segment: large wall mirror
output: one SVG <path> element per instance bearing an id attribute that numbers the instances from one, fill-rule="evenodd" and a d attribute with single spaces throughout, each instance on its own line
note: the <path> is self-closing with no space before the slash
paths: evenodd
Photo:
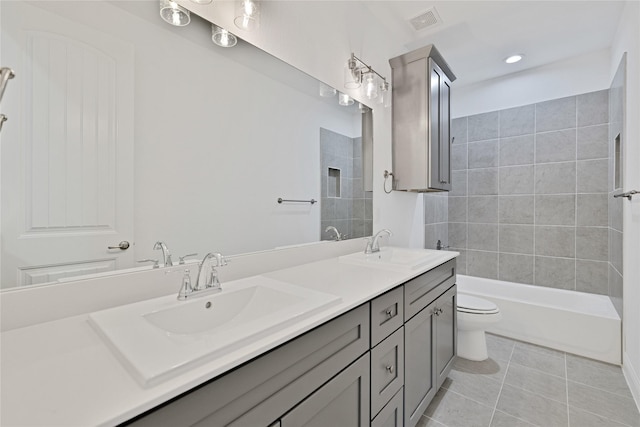
<path id="1" fill-rule="evenodd" d="M 1 230 L 0 267 L 2 288 L 71 280 L 82 275 L 139 267 L 138 260 L 161 258 L 161 253 L 152 249 L 156 240 L 166 242 L 176 262 L 181 255 L 214 251 L 229 255 L 334 239 L 336 234 L 324 230 L 334 225 L 345 238 L 371 234 L 371 177 L 365 179 L 371 158 L 371 112 L 354 106 L 339 106 L 337 97 L 320 97 L 319 82 L 243 41 L 227 49 L 212 44 L 210 24 L 194 15 L 188 27 L 172 27 L 160 19 L 157 1 L 30 2 L 9 0 L 0 2 L 1 34 L 0 65 L 13 68 L 17 76 L 9 81 L 0 108 L 8 118 L 0 134 L 1 156 Z M 316 204 L 276 200 L 317 200 Z M 125 251 L 117 247 L 123 240 L 131 244 Z"/>

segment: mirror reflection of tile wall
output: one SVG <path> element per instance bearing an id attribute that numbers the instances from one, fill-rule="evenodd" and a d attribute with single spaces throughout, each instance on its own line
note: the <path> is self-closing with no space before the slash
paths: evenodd
<path id="1" fill-rule="evenodd" d="M 363 149 L 361 137 L 353 138 L 325 129 L 320 128 L 321 179 L 321 240 L 332 240 L 336 237 L 334 233 L 326 233 L 325 229 L 329 226 L 334 226 L 344 238 L 354 238 L 367 236 L 372 234 L 372 192 L 365 192 L 363 186 Z M 335 189 L 340 188 L 339 195 Z"/>
<path id="2" fill-rule="evenodd" d="M 624 161 L 624 104 L 626 61 L 626 53 L 618 67 L 610 88 L 609 107 L 609 122 L 608 147 L 609 151 L 608 208 L 609 256 L 608 263 L 609 267 L 608 272 L 609 287 L 608 294 L 618 313 L 622 318 L 623 302 L 623 204 L 628 201 L 621 197 L 615 199 L 612 195 L 621 193 L 625 188 L 622 179 L 622 165 Z"/>

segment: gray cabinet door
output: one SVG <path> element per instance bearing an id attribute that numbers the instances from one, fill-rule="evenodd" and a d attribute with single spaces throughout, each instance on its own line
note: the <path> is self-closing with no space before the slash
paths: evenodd
<path id="1" fill-rule="evenodd" d="M 451 190 L 450 157 L 450 87 L 451 83 L 443 71 L 433 59 L 429 58 L 428 62 L 429 66 L 429 134 L 430 188 L 436 189 L 447 190 Z"/>
<path id="2" fill-rule="evenodd" d="M 405 425 L 413 427 L 419 422 L 423 413 L 437 391 L 436 380 L 434 374 L 432 344 L 434 325 L 434 302 L 417 314 L 405 324 Z"/>
<path id="3" fill-rule="evenodd" d="M 457 327 L 457 319 L 456 286 L 454 286 L 436 300 L 435 305 L 435 311 L 436 315 L 435 324 L 435 333 L 434 348 L 437 383 L 438 389 L 443 383 L 451 369 L 456 353 Z"/>
<path id="4" fill-rule="evenodd" d="M 370 368 L 369 353 L 367 353 L 330 381 L 307 398 L 281 419 L 281 427 L 325 427 L 329 426 L 352 427 L 363 427 L 369 425 L 369 372 Z"/>
<path id="5" fill-rule="evenodd" d="M 404 427 L 403 408 L 403 390 L 401 389 L 396 394 L 380 412 L 372 421 L 371 427 Z"/>

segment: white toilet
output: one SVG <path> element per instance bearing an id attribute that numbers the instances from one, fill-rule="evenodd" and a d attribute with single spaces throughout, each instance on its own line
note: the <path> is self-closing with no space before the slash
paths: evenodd
<path id="1" fill-rule="evenodd" d="M 489 326 L 501 320 L 502 316 L 497 306 L 493 303 L 487 300 L 465 294 L 457 293 L 457 324 L 458 328 L 457 345 L 457 356 L 474 361 L 481 361 L 488 359 L 485 331 Z"/>

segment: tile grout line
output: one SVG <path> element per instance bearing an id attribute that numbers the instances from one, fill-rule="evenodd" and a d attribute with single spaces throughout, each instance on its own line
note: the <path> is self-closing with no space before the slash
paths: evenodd
<path id="1" fill-rule="evenodd" d="M 505 374 L 502 380 L 499 393 L 498 394 L 493 410 L 489 424 L 490 427 L 492 423 L 497 409 L 497 408 L 504 386 L 506 379 L 513 354 L 515 350 L 515 344 L 514 342 L 512 349 L 507 365 L 505 369 Z"/>
<path id="2" fill-rule="evenodd" d="M 575 100 L 575 112 L 576 118 L 575 124 L 576 128 L 575 145 L 575 189 L 574 212 L 574 237 L 573 241 L 574 249 L 574 271 L 573 290 L 576 291 L 577 289 L 577 217 L 578 213 L 577 210 L 577 206 L 578 178 L 578 98 L 576 95 Z M 565 355 L 565 375 L 566 373 L 566 353 Z M 568 399 L 567 401 L 567 408 L 568 406 Z"/>
<path id="3" fill-rule="evenodd" d="M 536 221 L 535 216 L 536 210 L 536 198 L 535 194 L 537 189 L 536 181 L 537 163 L 537 140 L 538 136 L 537 127 L 537 104 L 534 104 L 534 126 L 533 133 L 534 137 L 533 146 L 533 175 L 534 173 L 533 182 L 533 204 L 532 223 L 533 231 L 532 229 L 533 236 L 532 261 L 533 265 L 532 272 L 532 285 L 537 285 L 536 280 Z"/>

